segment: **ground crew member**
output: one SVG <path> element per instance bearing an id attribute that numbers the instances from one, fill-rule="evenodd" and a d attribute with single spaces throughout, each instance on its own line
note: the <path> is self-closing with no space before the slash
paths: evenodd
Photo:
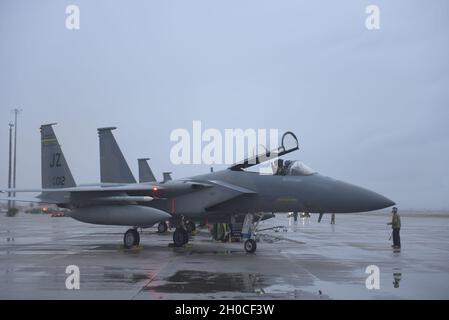
<path id="1" fill-rule="evenodd" d="M 331 218 L 331 224 L 334 225 L 335 223 L 335 213 L 332 213 Z"/>
<path id="2" fill-rule="evenodd" d="M 400 238 L 400 234 L 401 222 L 400 217 L 398 213 L 398 209 L 394 206 L 392 209 L 393 216 L 392 217 L 392 222 L 391 222 L 387 224 L 392 226 L 393 234 L 393 243 L 392 247 L 395 248 L 401 248 Z"/>
<path id="3" fill-rule="evenodd" d="M 401 279 L 402 273 L 398 272 L 394 272 L 396 273 L 393 273 L 394 280 L 393 284 L 395 289 L 396 288 L 399 288 L 400 283 Z"/>
<path id="4" fill-rule="evenodd" d="M 298 212 L 294 212 L 293 215 L 295 223 L 296 221 L 297 223 L 298 213 Z"/>

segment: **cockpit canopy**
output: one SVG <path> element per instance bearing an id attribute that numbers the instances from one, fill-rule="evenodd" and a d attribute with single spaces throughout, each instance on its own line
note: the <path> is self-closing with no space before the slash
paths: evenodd
<path id="1" fill-rule="evenodd" d="M 317 172 L 302 162 L 300 161 L 292 161 L 291 160 L 289 164 L 287 164 L 289 161 L 286 161 L 286 163 L 288 166 L 287 171 L 287 175 L 301 176 L 310 175 L 315 173 Z"/>
<path id="2" fill-rule="evenodd" d="M 303 162 L 295 160 L 287 160 L 279 159 L 277 165 L 277 170 L 275 171 L 275 175 L 279 175 L 300 176 L 307 176 L 315 173 L 317 172 L 303 163 Z"/>

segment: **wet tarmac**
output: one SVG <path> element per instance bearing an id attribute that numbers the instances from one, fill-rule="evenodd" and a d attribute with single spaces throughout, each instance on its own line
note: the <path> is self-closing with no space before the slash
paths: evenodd
<path id="1" fill-rule="evenodd" d="M 200 230 L 183 249 L 171 247 L 171 232 L 164 235 L 157 234 L 155 228 L 144 230 L 139 247 L 126 251 L 122 246 L 123 233 L 127 228 L 84 224 L 65 217 L 54 218 L 44 215 L 20 214 L 13 218 L 0 216 L 0 299 L 7 299 L 449 299 L 449 217 L 402 217 L 402 250 L 392 250 L 386 223 L 390 219 L 388 214 L 350 215 L 337 215 L 335 226 L 330 224 L 330 216 L 325 215 L 321 223 L 317 223 L 317 216 L 313 215 L 310 219 L 299 219 L 296 224 L 283 215 L 261 223 L 260 228 L 283 225 L 287 227 L 285 231 L 264 230 L 256 254 L 245 254 L 242 243 L 222 243 L 211 240 L 206 230 Z M 70 265 L 77 265 L 80 271 L 80 290 L 66 290 L 66 267 Z M 379 289 L 367 289 L 365 281 L 369 275 L 365 271 L 370 264 L 379 267 Z"/>

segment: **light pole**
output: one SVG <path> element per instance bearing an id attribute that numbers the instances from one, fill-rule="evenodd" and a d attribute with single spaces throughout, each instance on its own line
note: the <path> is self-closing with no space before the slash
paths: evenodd
<path id="1" fill-rule="evenodd" d="M 12 183 L 12 129 L 14 125 L 11 123 L 9 123 L 9 156 L 8 160 L 9 160 L 8 179 L 8 189 L 11 189 Z M 10 212 L 11 206 L 11 200 L 8 200 L 8 212 Z M 8 197 L 11 197 L 11 192 L 8 192 Z"/>
<path id="2" fill-rule="evenodd" d="M 16 186 L 16 166 L 17 160 L 16 162 L 17 148 L 17 118 L 18 114 L 23 110 L 21 109 L 16 108 L 11 111 L 13 111 L 15 116 L 14 125 L 14 150 L 13 169 L 13 186 L 12 186 L 15 190 Z M 13 199 L 13 207 L 15 207 L 15 202 Z M 15 197 L 15 192 L 12 193 L 13 197 Z"/>

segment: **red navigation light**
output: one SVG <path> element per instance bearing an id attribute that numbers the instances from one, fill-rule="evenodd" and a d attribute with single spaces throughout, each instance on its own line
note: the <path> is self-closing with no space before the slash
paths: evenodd
<path id="1" fill-rule="evenodd" d="M 158 188 L 156 186 L 152 188 L 153 193 L 154 192 L 157 192 L 158 190 Z"/>

